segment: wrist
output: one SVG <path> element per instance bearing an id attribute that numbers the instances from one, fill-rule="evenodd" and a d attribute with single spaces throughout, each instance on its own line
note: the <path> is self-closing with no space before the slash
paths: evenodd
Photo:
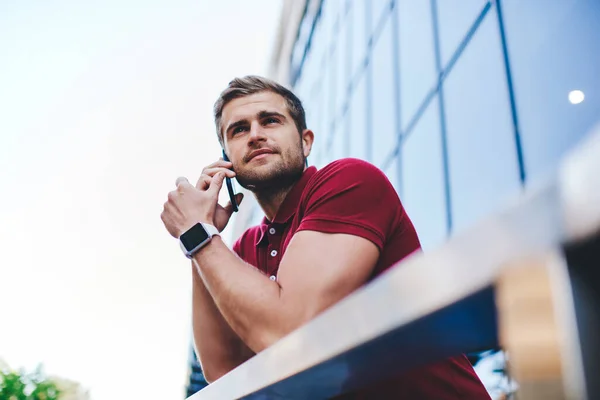
<path id="1" fill-rule="evenodd" d="M 202 222 L 198 222 L 191 227 L 186 231 L 180 235 L 179 240 L 181 248 L 186 257 L 190 258 L 204 247 L 210 243 L 214 236 L 219 236 L 220 233 L 216 227 L 211 224 Z"/>
<path id="2" fill-rule="evenodd" d="M 219 242 L 223 243 L 222 239 L 219 235 L 215 235 L 207 244 L 194 253 L 191 259 L 195 261 L 199 265 L 204 265 L 204 262 L 200 262 L 203 260 L 206 261 L 206 257 L 218 246 Z"/>

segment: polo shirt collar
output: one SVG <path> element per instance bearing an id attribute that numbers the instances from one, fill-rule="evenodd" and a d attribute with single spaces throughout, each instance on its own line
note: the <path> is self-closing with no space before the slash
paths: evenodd
<path id="1" fill-rule="evenodd" d="M 312 166 L 305 170 L 299 181 L 297 182 L 286 196 L 275 216 L 272 223 L 278 224 L 285 224 L 295 214 L 298 207 L 304 190 L 309 180 L 317 171 L 316 167 Z M 257 246 L 263 239 L 268 228 L 268 226 L 271 222 L 265 216 L 260 225 L 260 234 L 256 243 Z"/>

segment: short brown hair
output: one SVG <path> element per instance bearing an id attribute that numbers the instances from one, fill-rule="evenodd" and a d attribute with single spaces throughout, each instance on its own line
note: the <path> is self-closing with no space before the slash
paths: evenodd
<path id="1" fill-rule="evenodd" d="M 219 141 L 222 146 L 224 142 L 222 130 L 222 116 L 223 110 L 226 104 L 235 99 L 262 92 L 269 91 L 280 95 L 285 99 L 287 108 L 300 134 L 307 128 L 306 123 L 305 111 L 299 98 L 292 92 L 288 89 L 274 81 L 260 76 L 249 75 L 241 78 L 236 78 L 229 82 L 228 86 L 220 95 L 214 105 L 214 114 L 215 124 Z"/>

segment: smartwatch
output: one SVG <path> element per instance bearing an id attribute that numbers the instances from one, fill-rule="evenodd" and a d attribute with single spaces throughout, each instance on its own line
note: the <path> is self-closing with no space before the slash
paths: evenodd
<path id="1" fill-rule="evenodd" d="M 180 246 L 186 257 L 191 259 L 195 253 L 196 253 L 203 247 L 210 242 L 212 236 L 219 235 L 218 229 L 212 225 L 203 223 L 197 223 L 179 237 Z"/>

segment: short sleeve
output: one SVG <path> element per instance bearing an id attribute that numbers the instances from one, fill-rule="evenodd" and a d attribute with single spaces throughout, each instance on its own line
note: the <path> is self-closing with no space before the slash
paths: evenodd
<path id="1" fill-rule="evenodd" d="M 357 159 L 344 159 L 332 163 L 317 172 L 309 184 L 307 195 L 304 197 L 303 206 L 304 213 L 298 230 L 311 230 L 328 233 L 341 233 L 350 234 L 362 237 L 374 243 L 381 251 L 394 226 L 403 213 L 399 198 L 393 187 L 383 172 L 371 164 Z"/>

